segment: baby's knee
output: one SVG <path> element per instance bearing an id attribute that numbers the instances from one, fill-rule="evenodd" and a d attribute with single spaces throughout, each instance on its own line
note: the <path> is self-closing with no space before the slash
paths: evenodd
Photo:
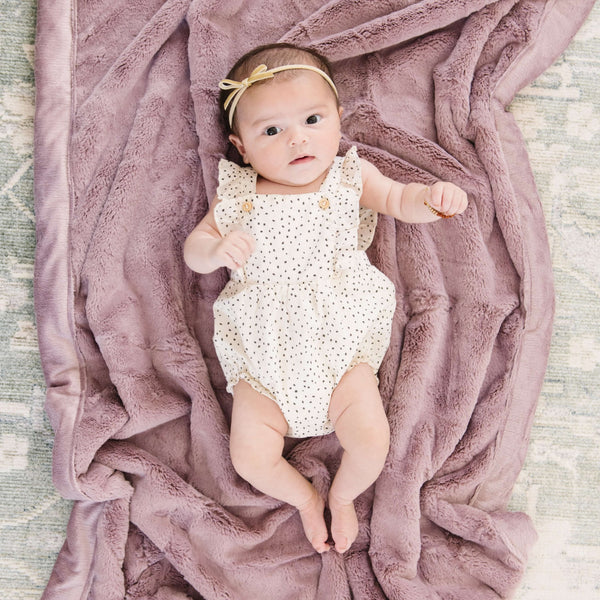
<path id="1" fill-rule="evenodd" d="M 355 441 L 355 452 L 360 452 L 366 459 L 376 462 L 384 461 L 389 451 L 390 441 L 390 429 L 387 419 L 379 419 L 372 422 L 366 421 L 359 427 Z"/>
<path id="2" fill-rule="evenodd" d="M 236 472 L 243 478 L 248 481 L 255 479 L 257 475 L 268 472 L 281 457 L 281 450 L 264 444 L 260 439 L 250 437 L 246 435 L 232 435 L 230 439 L 230 455 L 233 466 Z"/>

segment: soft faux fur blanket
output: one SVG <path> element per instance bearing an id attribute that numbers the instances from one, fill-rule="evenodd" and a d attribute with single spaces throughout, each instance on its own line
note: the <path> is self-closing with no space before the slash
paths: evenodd
<path id="1" fill-rule="evenodd" d="M 349 599 L 456 600 L 508 598 L 515 589 L 535 534 L 528 516 L 506 511 L 508 497 L 522 463 L 548 351 L 553 307 L 551 271 L 543 218 L 521 137 L 506 107 L 516 91 L 544 70 L 565 47 L 593 4 L 591 0 L 306 1 L 120 0 L 39 0 L 37 51 L 36 182 L 37 228 L 36 306 L 41 353 L 48 384 L 47 410 L 56 433 L 54 477 L 59 491 L 75 501 L 67 537 L 44 596 L 48 599 L 249 599 L 280 600 Z M 392 447 L 381 478 L 357 500 L 361 533 L 349 553 L 316 555 L 305 538 L 296 509 L 258 493 L 234 473 L 227 448 L 231 401 L 212 344 L 212 303 L 227 279 L 224 270 L 203 277 L 190 272 L 182 262 L 182 241 L 206 211 L 216 186 L 217 161 L 228 149 L 218 116 L 216 83 L 243 52 L 258 44 L 279 39 L 313 46 L 332 59 L 345 109 L 343 150 L 353 144 L 385 173 L 402 181 L 452 180 L 469 192 L 470 206 L 463 216 L 429 225 L 406 225 L 381 217 L 370 257 L 396 284 L 398 301 L 391 344 L 380 371 L 381 389 L 392 429 Z M 341 454 L 335 434 L 287 443 L 286 456 L 325 495 Z"/>

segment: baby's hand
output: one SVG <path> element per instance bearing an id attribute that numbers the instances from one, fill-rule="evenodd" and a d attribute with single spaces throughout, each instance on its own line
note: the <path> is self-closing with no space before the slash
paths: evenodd
<path id="1" fill-rule="evenodd" d="M 255 240 L 251 235 L 241 230 L 232 230 L 217 244 L 213 254 L 220 264 L 232 270 L 238 269 L 244 266 L 255 248 Z"/>
<path id="2" fill-rule="evenodd" d="M 425 197 L 425 202 L 432 208 L 444 217 L 450 217 L 464 212 L 468 204 L 467 195 L 462 189 L 452 183 L 448 182 L 440 181 L 431 186 Z"/>

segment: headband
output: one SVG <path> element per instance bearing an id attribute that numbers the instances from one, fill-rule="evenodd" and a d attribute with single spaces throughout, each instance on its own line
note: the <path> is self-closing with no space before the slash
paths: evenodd
<path id="1" fill-rule="evenodd" d="M 224 79 L 219 82 L 219 88 L 222 90 L 233 90 L 228 96 L 224 103 L 224 110 L 229 110 L 229 121 L 230 127 L 232 126 L 234 113 L 240 99 L 243 94 L 251 85 L 260 81 L 273 78 L 276 73 L 287 70 L 293 70 L 300 69 L 312 71 L 321 75 L 330 86 L 338 98 L 338 93 L 333 81 L 325 72 L 318 68 L 310 65 L 302 64 L 295 64 L 279 66 L 268 70 L 266 65 L 262 64 L 253 70 L 249 76 L 241 81 L 237 81 L 229 79 Z"/>

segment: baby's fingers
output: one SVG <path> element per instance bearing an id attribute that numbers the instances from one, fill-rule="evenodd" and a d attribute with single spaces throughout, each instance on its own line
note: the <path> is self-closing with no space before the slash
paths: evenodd
<path id="1" fill-rule="evenodd" d="M 245 231 L 236 229 L 230 232 L 227 237 L 235 246 L 240 248 L 244 250 L 249 256 L 255 249 L 256 243 L 253 237 Z"/>
<path id="2" fill-rule="evenodd" d="M 468 205 L 468 198 L 466 193 L 461 189 L 458 195 L 456 200 L 457 202 L 456 207 L 455 214 L 459 214 L 464 212 Z"/>
<path id="3" fill-rule="evenodd" d="M 463 212 L 466 208 L 468 203 L 466 194 L 460 187 L 448 182 L 437 182 L 431 189 L 430 198 L 430 205 L 442 214 L 440 216 L 450 217 Z"/>
<path id="4" fill-rule="evenodd" d="M 448 190 L 447 196 L 445 196 L 443 201 L 444 211 L 448 215 L 455 215 L 464 212 L 468 204 L 467 195 L 462 189 L 452 185 L 452 188 Z"/>
<path id="5" fill-rule="evenodd" d="M 221 250 L 221 257 L 224 266 L 232 270 L 238 269 L 244 266 L 247 261 L 248 255 L 240 249 L 233 246 L 223 246 Z"/>
<path id="6" fill-rule="evenodd" d="M 242 231 L 233 231 L 224 238 L 221 244 L 221 250 L 224 266 L 234 270 L 243 267 L 254 250 L 255 246 L 255 241 L 250 235 Z"/>

